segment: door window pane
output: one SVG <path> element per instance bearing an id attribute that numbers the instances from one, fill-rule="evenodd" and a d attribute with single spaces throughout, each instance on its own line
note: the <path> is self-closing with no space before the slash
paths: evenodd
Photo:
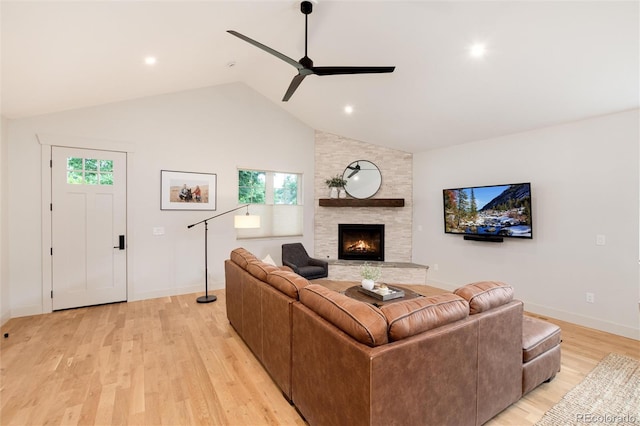
<path id="1" fill-rule="evenodd" d="M 85 170 L 97 171 L 98 169 L 98 160 L 94 159 L 85 159 Z"/>
<path id="2" fill-rule="evenodd" d="M 113 160 L 87 159 L 75 157 L 69 157 L 67 160 L 67 184 L 106 185 L 113 185 Z"/>
<path id="3" fill-rule="evenodd" d="M 98 184 L 98 174 L 93 172 L 85 172 L 85 183 L 90 185 L 94 185 Z"/>
<path id="4" fill-rule="evenodd" d="M 113 161 L 111 160 L 100 160 L 100 171 L 104 171 L 106 172 L 113 171 Z"/>
<path id="5" fill-rule="evenodd" d="M 68 171 L 67 174 L 67 183 L 70 184 L 83 184 L 83 175 L 82 171 Z"/>
<path id="6" fill-rule="evenodd" d="M 101 173 L 100 176 L 100 185 L 113 185 L 113 173 Z"/>
<path id="7" fill-rule="evenodd" d="M 67 170 L 83 170 L 83 158 L 71 157 L 67 159 Z"/>

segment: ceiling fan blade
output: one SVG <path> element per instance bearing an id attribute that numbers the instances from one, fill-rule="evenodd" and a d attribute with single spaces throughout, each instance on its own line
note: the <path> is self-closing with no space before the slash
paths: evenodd
<path id="1" fill-rule="evenodd" d="M 320 76 L 327 75 L 350 74 L 382 73 L 390 73 L 395 70 L 395 66 L 322 66 L 320 67 L 313 67 L 312 69 L 313 73 Z"/>
<path id="2" fill-rule="evenodd" d="M 282 100 L 284 102 L 288 101 L 294 93 L 300 84 L 304 79 L 307 76 L 303 74 L 299 74 L 295 76 L 291 82 L 289 87 Z"/>
<path id="3" fill-rule="evenodd" d="M 233 30 L 228 30 L 227 32 L 255 46 L 277 57 L 295 67 L 300 70 L 304 68 L 299 62 L 261 43 Z"/>
<path id="4" fill-rule="evenodd" d="M 347 178 L 351 178 L 361 170 L 361 165 L 360 167 L 359 162 L 356 162 L 356 165 L 354 166 L 349 165 L 347 168 L 351 169 L 352 171 L 348 176 Z"/>

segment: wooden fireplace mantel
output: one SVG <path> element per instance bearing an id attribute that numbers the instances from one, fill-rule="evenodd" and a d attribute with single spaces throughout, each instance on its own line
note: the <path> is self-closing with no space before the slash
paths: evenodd
<path id="1" fill-rule="evenodd" d="M 405 203 L 404 198 L 373 198 L 365 199 L 343 198 L 319 198 L 319 206 L 324 207 L 404 207 Z"/>

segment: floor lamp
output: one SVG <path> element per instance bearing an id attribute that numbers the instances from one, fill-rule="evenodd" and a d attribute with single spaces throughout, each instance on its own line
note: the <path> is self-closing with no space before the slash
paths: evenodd
<path id="1" fill-rule="evenodd" d="M 241 209 L 246 207 L 247 211 L 245 215 L 236 215 L 234 219 L 234 228 L 238 229 L 241 228 L 260 228 L 260 216 L 254 215 L 250 215 L 248 209 L 248 205 L 244 205 L 239 207 L 238 207 L 203 220 L 201 221 L 187 226 L 188 229 L 201 223 L 204 223 L 205 237 L 204 239 L 205 243 L 205 290 L 205 295 L 197 298 L 197 303 L 209 303 L 217 300 L 217 296 L 208 294 L 208 270 L 207 251 L 208 221 L 218 217 Z"/>

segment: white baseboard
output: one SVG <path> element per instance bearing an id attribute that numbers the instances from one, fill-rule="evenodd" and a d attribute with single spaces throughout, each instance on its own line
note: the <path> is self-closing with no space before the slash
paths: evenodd
<path id="1" fill-rule="evenodd" d="M 38 315 L 43 314 L 42 305 L 38 304 L 39 305 L 32 305 L 19 307 L 15 308 L 12 308 L 10 314 L 10 318 L 14 318 L 34 315 Z"/>
<path id="2" fill-rule="evenodd" d="M 637 340 L 640 340 L 640 328 L 636 328 L 623 325 L 600 319 L 577 314 L 570 312 L 553 308 L 547 306 L 534 304 L 523 300 L 525 310 L 532 313 L 549 317 L 606 332 Z M 443 289 L 452 291 L 461 286 L 453 284 L 431 280 L 428 285 Z"/>
<path id="3" fill-rule="evenodd" d="M 640 328 L 635 328 L 600 319 L 577 314 L 540 305 L 525 302 L 525 310 L 536 314 L 546 316 L 602 331 L 637 340 L 640 340 Z"/>
<path id="4" fill-rule="evenodd" d="M 0 315 L 0 326 L 4 326 L 4 325 L 11 317 L 12 316 L 8 313 L 4 313 L 1 317 Z"/>
<path id="5" fill-rule="evenodd" d="M 191 286 L 158 290 L 130 295 L 128 301 L 132 302 L 135 301 L 179 295 L 186 294 L 204 292 L 204 285 L 198 285 L 196 286 Z M 216 290 L 224 289 L 224 283 L 209 283 L 208 288 L 209 292 Z"/>
<path id="6" fill-rule="evenodd" d="M 204 292 L 204 285 L 199 285 L 197 286 L 192 286 L 160 290 L 129 295 L 128 302 L 164 297 L 186 294 Z M 14 318 L 43 314 L 42 305 L 30 305 L 11 309 L 11 312 L 3 315 L 0 319 L 0 325 L 4 325 L 9 319 Z M 225 288 L 223 283 L 209 283 L 209 291 L 220 290 Z"/>

